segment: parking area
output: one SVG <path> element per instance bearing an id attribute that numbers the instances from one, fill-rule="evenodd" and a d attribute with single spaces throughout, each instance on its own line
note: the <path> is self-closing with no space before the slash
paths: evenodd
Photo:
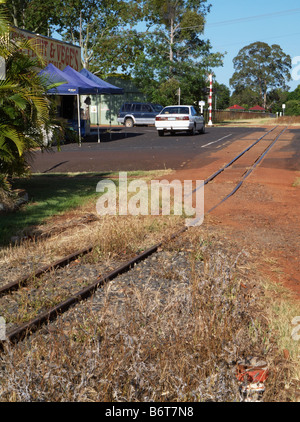
<path id="1" fill-rule="evenodd" d="M 32 171 L 36 173 L 61 172 L 91 172 L 114 171 L 150 170 L 163 169 L 180 169 L 197 155 L 200 159 L 199 163 L 201 166 L 201 161 L 206 164 L 210 161 L 212 152 L 223 148 L 235 140 L 257 131 L 257 128 L 232 128 L 216 127 L 206 128 L 206 134 L 188 135 L 184 133 L 178 133 L 174 135 L 167 134 L 162 138 L 158 136 L 156 129 L 152 126 L 141 126 L 128 129 L 122 126 L 110 128 L 101 128 L 100 135 L 100 143 L 96 133 L 82 142 L 81 146 L 75 143 L 62 145 L 59 152 L 55 146 L 51 151 L 44 152 L 36 151 L 32 153 L 29 161 Z"/>

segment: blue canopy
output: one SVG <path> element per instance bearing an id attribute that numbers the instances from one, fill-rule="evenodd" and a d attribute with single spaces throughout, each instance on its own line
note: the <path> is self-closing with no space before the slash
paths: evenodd
<path id="1" fill-rule="evenodd" d="M 106 82 L 101 79 L 86 69 L 81 69 L 80 74 L 84 76 L 92 82 L 100 86 L 100 91 L 97 93 L 102 94 L 124 94 L 124 92 L 123 88 L 120 88 Z"/>
<path id="2" fill-rule="evenodd" d="M 114 86 L 102 80 L 85 69 L 80 72 L 78 72 L 68 65 L 63 71 L 60 70 L 50 63 L 46 68 L 39 72 L 39 75 L 45 79 L 49 86 L 53 84 L 61 83 L 61 85 L 51 88 L 47 92 L 48 94 L 65 95 L 76 95 L 77 97 L 78 130 L 80 142 L 81 142 L 80 104 L 79 95 L 119 94 L 123 94 L 123 89 Z M 100 143 L 99 126 L 98 126 L 98 140 Z"/>
<path id="3" fill-rule="evenodd" d="M 39 72 L 39 75 L 45 77 L 46 81 L 50 84 L 61 82 L 65 82 L 63 84 L 56 87 L 48 90 L 48 94 L 67 95 L 82 95 L 97 94 L 100 88 L 97 84 L 86 78 L 78 72 L 74 70 L 69 66 L 68 66 L 62 71 L 56 68 L 53 64 L 49 63 L 46 68 Z"/>
<path id="4" fill-rule="evenodd" d="M 67 76 L 63 74 L 63 72 L 57 68 L 51 63 L 49 63 L 45 69 L 42 70 L 37 74 L 42 77 L 42 78 L 48 86 L 58 83 L 61 83 L 66 84 L 70 82 L 67 80 Z M 53 88 L 49 90 L 48 89 L 48 93 L 55 93 L 56 88 Z"/>

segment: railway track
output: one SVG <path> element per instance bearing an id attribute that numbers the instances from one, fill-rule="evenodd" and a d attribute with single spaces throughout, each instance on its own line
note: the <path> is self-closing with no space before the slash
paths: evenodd
<path id="1" fill-rule="evenodd" d="M 5 342 L 16 343 L 37 330 L 44 324 L 54 320 L 61 314 L 69 309 L 77 303 L 90 297 L 97 289 L 115 278 L 119 275 L 128 271 L 140 262 L 146 259 L 157 251 L 168 241 L 179 236 L 189 228 L 184 226 L 167 238 L 157 243 L 141 253 L 136 255 L 129 260 L 119 265 L 116 265 L 115 269 L 95 278 L 94 281 L 64 300 L 44 311 L 40 313 L 29 321 L 17 326 L 6 333 L 6 340 L 0 343 L 1 348 L 3 349 Z M 287 127 L 282 128 L 275 126 L 242 151 L 225 165 L 210 176 L 204 182 L 205 186 L 208 184 L 230 167 L 249 151 L 254 149 L 263 140 L 269 135 L 273 136 L 265 148 L 257 154 L 255 159 L 245 170 L 242 176 L 230 193 L 206 212 L 206 214 L 211 212 L 217 207 L 234 195 L 273 146 L 287 129 Z M 25 287 L 31 280 L 36 279 L 56 269 L 62 269 L 76 260 L 92 252 L 93 247 L 89 246 L 42 268 L 21 278 L 16 281 L 5 285 L 0 288 L 0 297 L 4 297 L 9 294 Z"/>

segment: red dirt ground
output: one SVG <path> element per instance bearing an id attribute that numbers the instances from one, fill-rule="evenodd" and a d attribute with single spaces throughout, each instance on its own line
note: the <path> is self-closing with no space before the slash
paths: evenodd
<path id="1" fill-rule="evenodd" d="M 300 224 L 299 220 L 300 190 L 300 161 L 295 167 L 295 155 L 299 154 L 291 144 L 296 135 L 288 130 L 273 147 L 234 195 L 215 209 L 205 217 L 208 225 L 217 226 L 233 240 L 240 243 L 241 247 L 249 247 L 259 259 L 258 266 L 262 274 L 275 282 L 280 282 L 295 294 L 295 299 L 300 300 Z M 251 166 L 259 153 L 268 146 L 272 138 L 270 134 L 260 146 L 256 147 L 230 168 L 226 170 L 212 182 L 205 186 L 205 213 L 209 210 L 233 189 L 245 171 L 245 166 Z M 169 176 L 169 180 L 203 180 L 220 168 L 264 133 L 258 129 L 257 133 L 245 137 L 214 154 L 214 158 L 219 159 L 212 164 L 201 168 L 197 168 L 197 156 L 182 169 Z M 228 155 L 228 160 L 224 159 Z"/>

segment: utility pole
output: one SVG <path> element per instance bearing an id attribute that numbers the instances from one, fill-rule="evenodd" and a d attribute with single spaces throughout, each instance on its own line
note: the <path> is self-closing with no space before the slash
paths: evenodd
<path id="1" fill-rule="evenodd" d="M 212 120 L 212 86 L 213 88 L 212 79 L 212 74 L 209 74 L 208 79 L 210 83 L 208 105 L 209 105 L 208 110 L 209 108 L 209 118 L 208 125 L 211 126 L 213 125 Z"/>

